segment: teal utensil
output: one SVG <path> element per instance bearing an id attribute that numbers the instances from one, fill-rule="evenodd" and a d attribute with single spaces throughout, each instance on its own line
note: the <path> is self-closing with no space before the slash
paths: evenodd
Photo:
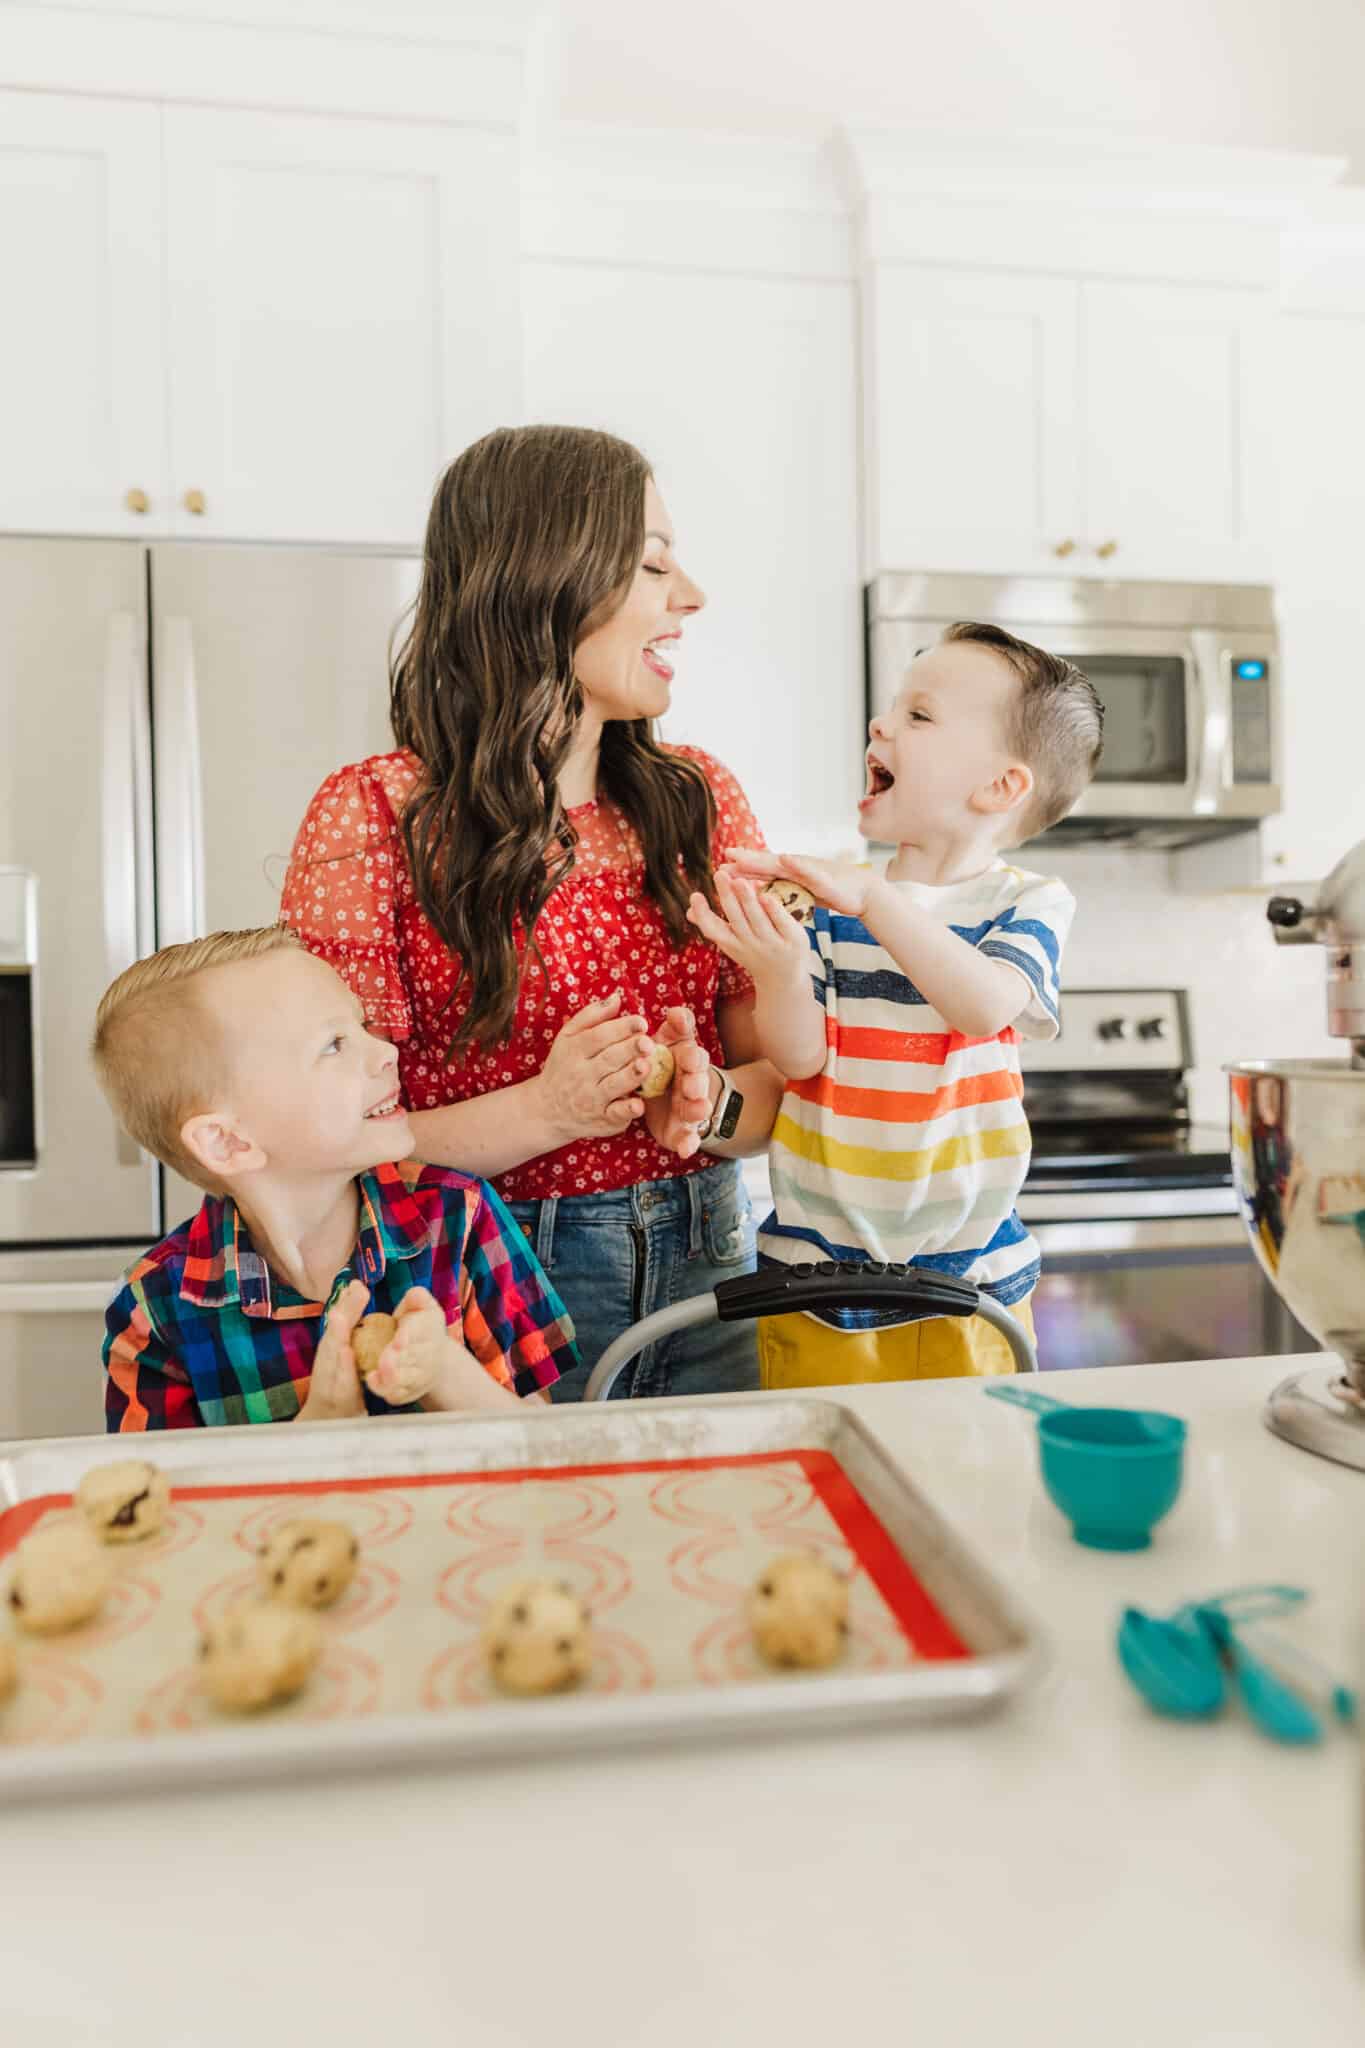
<path id="1" fill-rule="evenodd" d="M 1245 1586 L 1183 1604 L 1170 1618 L 1174 1621 L 1190 1623 L 1199 1608 L 1215 1610 L 1239 1626 L 1271 1616 L 1277 1616 L 1301 1605 L 1309 1597 L 1305 1588 L 1280 1583 L 1265 1583 Z"/>
<path id="2" fill-rule="evenodd" d="M 1281 1743 L 1297 1745 L 1313 1744 L 1322 1740 L 1322 1721 L 1307 1703 L 1266 1665 L 1248 1651 L 1224 1613 L 1213 1607 L 1196 1607 L 1194 1615 L 1197 1625 L 1205 1632 L 1233 1679 L 1248 1715 L 1263 1732 Z"/>
<path id="3" fill-rule="evenodd" d="M 1085 1546 L 1127 1552 L 1150 1546 L 1151 1530 L 1173 1506 L 1181 1491 L 1186 1424 L 1180 1419 L 1157 1411 L 1072 1406 L 1006 1380 L 993 1380 L 984 1385 L 987 1394 L 1039 1414 L 1038 1442 L 1042 1477 L 1049 1496 L 1071 1522 L 1074 1538 Z"/>
<path id="4" fill-rule="evenodd" d="M 1184 1719 L 1209 1719 L 1220 1711 L 1226 1699 L 1226 1683 L 1219 1653 L 1205 1632 L 1197 1627 L 1153 1616 L 1133 1606 L 1122 1613 L 1117 1633 L 1117 1648 L 1121 1665 L 1136 1688 L 1157 1712 Z"/>
<path id="5" fill-rule="evenodd" d="M 1317 1709 L 1331 1714 L 1346 1727 L 1354 1725 L 1358 1717 L 1358 1696 L 1351 1687 L 1338 1679 L 1318 1660 L 1285 1638 L 1258 1625 L 1238 1627 L 1241 1646 Z"/>

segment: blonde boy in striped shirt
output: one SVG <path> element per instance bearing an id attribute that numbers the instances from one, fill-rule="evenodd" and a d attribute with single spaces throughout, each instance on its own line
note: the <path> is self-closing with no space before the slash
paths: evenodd
<path id="1" fill-rule="evenodd" d="M 1103 710 L 1091 684 L 1071 665 L 991 625 L 959 623 L 915 660 L 892 707 L 872 721 L 859 826 L 867 839 L 896 846 L 886 870 L 743 851 L 717 872 L 718 916 L 695 894 L 688 915 L 699 930 L 754 979 L 757 1049 L 789 1078 L 769 1144 L 774 1207 L 759 1233 L 760 1259 L 777 1264 L 824 1258 L 906 1262 L 969 1280 L 1031 1325 L 1027 1301 L 1038 1278 L 1038 1250 L 1015 1211 L 1031 1152 L 1018 1059 L 1019 1036 L 1052 1037 L 1058 1026 L 1058 968 L 1075 901 L 1061 882 L 1012 866 L 1003 854 L 1066 815 L 1091 780 L 1101 751 Z M 904 1323 L 881 1311 L 845 1309 L 767 1320 L 758 1329 L 763 1384 L 782 1387 L 1009 1372 L 1013 1362 L 1002 1337 L 979 1317 Z M 812 924 L 804 929 L 761 886 L 776 874 L 795 880 L 817 900 Z"/>

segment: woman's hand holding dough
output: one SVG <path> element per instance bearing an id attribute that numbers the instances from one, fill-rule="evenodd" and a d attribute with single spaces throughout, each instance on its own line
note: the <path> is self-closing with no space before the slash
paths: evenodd
<path id="1" fill-rule="evenodd" d="M 556 1146 L 580 1138 L 618 1135 L 643 1113 L 638 1090 L 649 1071 L 655 1049 L 641 1016 L 620 1014 L 622 1000 L 619 990 L 607 999 L 588 1004 L 562 1027 L 534 1084 L 542 1118 Z"/>

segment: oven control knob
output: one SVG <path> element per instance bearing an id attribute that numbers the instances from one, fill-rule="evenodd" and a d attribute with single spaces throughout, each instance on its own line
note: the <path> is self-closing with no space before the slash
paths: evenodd
<path id="1" fill-rule="evenodd" d="M 1137 1026 L 1139 1039 L 1147 1041 L 1162 1040 L 1165 1035 L 1165 1019 L 1160 1015 L 1141 1020 Z"/>
<path id="2" fill-rule="evenodd" d="M 1125 1020 L 1121 1017 L 1102 1019 L 1097 1026 L 1097 1034 L 1100 1039 L 1107 1042 L 1119 1040 L 1125 1036 Z"/>

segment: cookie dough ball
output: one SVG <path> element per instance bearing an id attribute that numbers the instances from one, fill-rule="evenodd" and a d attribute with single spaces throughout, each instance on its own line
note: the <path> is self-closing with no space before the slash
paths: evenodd
<path id="1" fill-rule="evenodd" d="M 293 1696 L 302 1688 L 320 1657 L 323 1639 L 320 1625 L 313 1614 L 284 1602 L 247 1600 L 237 1603 L 207 1629 L 199 1644 L 203 1684 L 217 1705 L 231 1712 L 250 1712 Z"/>
<path id="2" fill-rule="evenodd" d="M 286 1521 L 274 1529 L 258 1553 L 258 1577 L 263 1595 L 299 1606 L 318 1608 L 332 1605 L 348 1587 L 354 1575 L 359 1552 L 357 1539 L 343 1523 L 321 1519 L 301 1518 Z"/>
<path id="3" fill-rule="evenodd" d="M 762 896 L 774 898 L 796 922 L 807 926 L 814 921 L 815 900 L 810 893 L 798 884 L 782 877 L 775 877 L 765 884 L 760 892 Z"/>
<path id="4" fill-rule="evenodd" d="M 759 1653 L 768 1663 L 781 1668 L 827 1668 L 841 1656 L 848 1631 L 848 1587 L 846 1579 L 822 1557 L 812 1551 L 786 1553 L 771 1561 L 756 1583 L 749 1597 L 748 1614 Z"/>
<path id="5" fill-rule="evenodd" d="M 144 1460 L 126 1460 L 104 1465 L 86 1474 L 76 1488 L 75 1503 L 94 1535 L 106 1543 L 137 1541 L 157 1534 L 163 1526 L 171 1497 L 168 1479 L 157 1467 Z"/>
<path id="6" fill-rule="evenodd" d="M 358 1370 L 363 1378 L 376 1368 L 384 1351 L 392 1340 L 396 1330 L 396 1319 L 388 1313 L 377 1312 L 362 1319 L 353 1333 L 352 1346 Z"/>
<path id="7" fill-rule="evenodd" d="M 15 1622 L 33 1633 L 50 1634 L 74 1628 L 92 1618 L 102 1606 L 112 1580 L 111 1568 L 102 1548 L 83 1521 L 75 1517 L 41 1524 L 19 1546 L 7 1598 Z"/>
<path id="8" fill-rule="evenodd" d="M 650 1099 L 662 1095 L 671 1084 L 674 1076 L 675 1064 L 673 1055 L 669 1048 L 659 1043 L 654 1043 L 651 1066 L 638 1091 L 643 1098 Z"/>
<path id="9" fill-rule="evenodd" d="M 589 1671 L 593 1653 L 590 1617 L 587 1608 L 566 1584 L 547 1580 L 528 1580 L 508 1587 L 494 1602 L 483 1629 L 483 1646 L 490 1673 L 501 1689 L 526 1696 L 563 1690 L 579 1682 Z"/>
<path id="10" fill-rule="evenodd" d="M 17 1685 L 18 1669 L 17 1654 L 12 1638 L 7 1634 L 0 1634 L 0 1704 L 4 1703 L 13 1693 Z"/>

